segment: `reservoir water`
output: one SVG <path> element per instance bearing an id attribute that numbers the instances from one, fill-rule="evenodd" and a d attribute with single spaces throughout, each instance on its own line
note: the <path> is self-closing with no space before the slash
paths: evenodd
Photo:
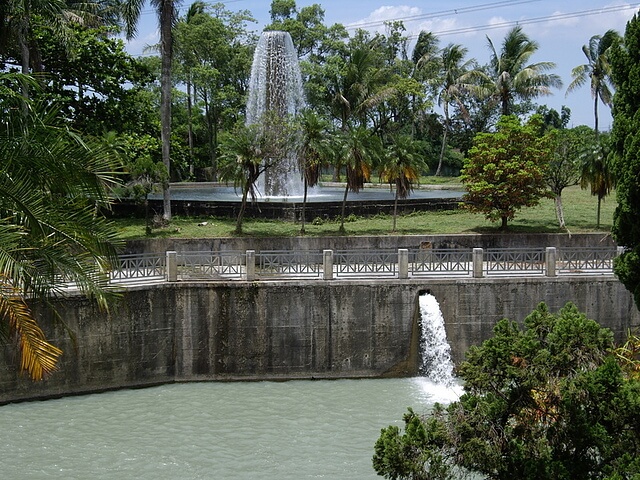
<path id="1" fill-rule="evenodd" d="M 373 470 L 371 460 L 381 429 L 391 425 L 403 426 L 402 417 L 410 406 L 416 413 L 427 413 L 435 403 L 450 403 L 458 398 L 463 389 L 452 377 L 453 368 L 438 302 L 431 294 L 419 296 L 421 319 L 422 377 L 395 379 L 296 380 L 282 382 L 230 382 L 184 383 L 0 406 L 1 455 L 0 462 L 0 479 L 134 479 L 138 480 L 243 479 L 279 480 L 315 478 L 354 480 L 379 478 Z"/>
<path id="2" fill-rule="evenodd" d="M 277 480 L 314 478 L 339 479 L 378 479 L 371 465 L 374 445 L 382 428 L 392 424 L 402 426 L 402 416 L 410 406 L 417 412 L 427 412 L 436 400 L 447 404 L 461 393 L 460 387 L 438 385 L 424 378 L 398 379 L 328 380 L 275 382 L 222 382 L 178 384 L 0 406 L 0 428 L 2 435 L 0 478 L 7 479 L 241 479 Z"/>

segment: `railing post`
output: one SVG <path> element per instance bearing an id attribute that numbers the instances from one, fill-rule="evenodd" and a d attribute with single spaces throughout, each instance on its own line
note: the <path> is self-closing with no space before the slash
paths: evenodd
<path id="1" fill-rule="evenodd" d="M 556 247 L 547 247 L 545 255 L 545 273 L 547 277 L 556 277 L 556 267 L 557 251 Z"/>
<path id="2" fill-rule="evenodd" d="M 408 249 L 398 249 L 398 277 L 401 279 L 408 279 L 408 266 L 409 260 Z"/>
<path id="3" fill-rule="evenodd" d="M 323 250 L 323 280 L 333 280 L 333 250 Z"/>
<path id="4" fill-rule="evenodd" d="M 177 251 L 166 251 L 166 273 L 168 282 L 176 282 L 178 278 L 177 263 Z"/>
<path id="5" fill-rule="evenodd" d="M 483 248 L 473 248 L 472 254 L 473 270 L 473 278 L 483 278 Z"/>
<path id="6" fill-rule="evenodd" d="M 256 259 L 255 250 L 246 250 L 245 271 L 245 281 L 255 281 L 255 275 Z"/>

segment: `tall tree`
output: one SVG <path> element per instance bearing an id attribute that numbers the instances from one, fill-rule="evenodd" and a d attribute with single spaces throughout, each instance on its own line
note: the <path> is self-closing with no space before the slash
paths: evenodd
<path id="1" fill-rule="evenodd" d="M 509 30 L 504 39 L 501 48 L 498 52 L 491 39 L 487 37 L 490 54 L 489 72 L 484 78 L 484 87 L 486 92 L 500 104 L 502 115 L 508 115 L 514 113 L 515 103 L 519 100 L 526 101 L 534 99 L 540 96 L 547 96 L 552 94 L 552 88 L 559 88 L 563 85 L 561 79 L 557 74 L 545 73 L 555 68 L 555 63 L 549 62 L 528 63 L 539 47 L 537 42 L 530 39 L 523 31 L 521 25 Z"/>
<path id="2" fill-rule="evenodd" d="M 610 152 L 610 143 L 611 141 L 609 133 L 603 133 L 598 136 L 595 142 L 585 153 L 583 159 L 580 184 L 583 189 L 590 188 L 591 195 L 598 198 L 596 219 L 598 228 L 600 226 L 601 214 L 601 204 L 605 197 L 610 194 L 616 185 L 616 175 L 611 163 Z M 585 138 L 584 146 L 590 146 Z"/>
<path id="3" fill-rule="evenodd" d="M 438 97 L 438 104 L 442 106 L 444 115 L 444 121 L 442 143 L 438 164 L 435 174 L 435 176 L 440 176 L 444 156 L 447 144 L 447 138 L 451 128 L 451 121 L 449 107 L 451 103 L 457 104 L 462 115 L 468 118 L 468 114 L 465 106 L 462 101 L 463 95 L 466 92 L 474 91 L 475 87 L 473 80 L 478 72 L 474 67 L 475 59 L 464 60 L 468 50 L 460 45 L 452 44 L 448 44 L 441 52 L 439 56 L 439 63 L 440 69 L 438 77 L 439 88 Z"/>
<path id="4" fill-rule="evenodd" d="M 154 9 L 158 17 L 158 24 L 160 32 L 161 76 L 160 82 L 161 86 L 161 103 L 160 107 L 162 156 L 163 163 L 168 172 L 171 172 L 170 144 L 171 140 L 171 95 L 172 83 L 171 79 L 173 52 L 173 28 L 177 18 L 177 9 L 181 0 L 150 0 L 151 5 Z M 123 0 L 122 12 L 127 38 L 131 39 L 136 35 L 137 25 L 145 0 Z M 163 189 L 163 216 L 168 222 L 171 218 L 171 200 L 169 183 Z"/>
<path id="5" fill-rule="evenodd" d="M 340 144 L 339 151 L 336 161 L 340 167 L 344 167 L 346 174 L 346 180 L 341 212 L 341 224 L 339 229 L 341 233 L 345 232 L 344 224 L 345 220 L 346 203 L 349 191 L 358 193 L 370 179 L 371 173 L 375 167 L 382 153 L 382 145 L 379 137 L 375 136 L 365 126 L 358 126 L 341 133 L 339 140 Z"/>
<path id="6" fill-rule="evenodd" d="M 535 115 L 523 126 L 515 116 L 504 116 L 498 123 L 496 133 L 481 133 L 477 135 L 465 161 L 461 177 L 467 191 L 463 197 L 465 207 L 474 212 L 482 213 L 491 221 L 501 220 L 501 229 L 506 229 L 508 220 L 513 219 L 519 208 L 537 205 L 540 199 L 546 195 L 545 172 L 552 155 L 551 143 L 548 138 L 540 135 L 542 124 L 541 118 Z"/>
<path id="7" fill-rule="evenodd" d="M 379 169 L 381 181 L 389 184 L 394 192 L 394 199 L 393 222 L 392 231 L 396 233 L 397 219 L 397 212 L 398 200 L 407 198 L 413 190 L 413 185 L 418 182 L 420 175 L 427 167 L 421 156 L 416 150 L 416 144 L 410 136 L 406 135 L 394 137 L 393 141 L 386 149 L 383 161 Z"/>
<path id="8" fill-rule="evenodd" d="M 597 137 L 599 130 L 598 103 L 601 101 L 606 105 L 611 107 L 613 97 L 611 75 L 610 55 L 611 47 L 620 40 L 620 36 L 618 32 L 614 30 L 609 30 L 603 35 L 593 35 L 587 45 L 583 45 L 582 50 L 587 59 L 587 63 L 578 66 L 572 69 L 571 74 L 573 79 L 567 89 L 567 94 L 575 90 L 589 82 L 592 97 L 594 101 L 593 112 L 594 110 L 594 128 Z"/>
<path id="9" fill-rule="evenodd" d="M 616 89 L 613 104 L 613 123 L 612 132 L 613 168 L 617 181 L 616 193 L 618 202 L 614 215 L 612 234 L 620 246 L 624 246 L 624 252 L 615 260 L 614 271 L 628 290 L 633 294 L 636 304 L 640 309 L 640 181 L 640 106 L 640 73 L 637 68 L 640 63 L 640 19 L 637 14 L 627 24 L 624 36 L 624 43 L 615 45 L 611 53 L 612 76 Z"/>
<path id="10" fill-rule="evenodd" d="M 546 183 L 553 194 L 557 219 L 560 228 L 566 228 L 562 199 L 562 191 L 567 187 L 576 185 L 580 182 L 583 171 L 583 166 L 597 148 L 597 142 L 593 130 L 586 126 L 580 126 L 572 129 L 564 129 L 552 130 L 549 134 L 553 140 L 553 153 L 545 175 Z"/>
<path id="11" fill-rule="evenodd" d="M 317 185 L 319 181 L 321 169 L 323 165 L 330 164 L 333 159 L 335 147 L 333 147 L 331 134 L 329 132 L 329 124 L 322 119 L 314 112 L 306 109 L 298 119 L 300 134 L 300 145 L 297 154 L 304 186 L 303 203 L 301 215 L 301 227 L 300 234 L 305 234 L 306 209 L 308 189 Z"/>

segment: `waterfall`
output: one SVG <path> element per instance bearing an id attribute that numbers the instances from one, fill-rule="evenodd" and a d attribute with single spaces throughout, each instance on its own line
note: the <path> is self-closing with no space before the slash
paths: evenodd
<path id="1" fill-rule="evenodd" d="M 428 293 L 419 295 L 421 337 L 420 342 L 420 350 L 422 362 L 419 370 L 420 374 L 436 384 L 452 385 L 456 382 L 453 376 L 453 364 L 450 353 L 450 346 L 447 341 L 443 318 L 438 302 L 434 296 Z"/>
<path id="2" fill-rule="evenodd" d="M 270 118 L 287 119 L 299 113 L 305 105 L 301 73 L 296 52 L 289 32 L 270 31 L 262 33 L 255 51 L 251 72 L 247 108 L 246 125 L 259 125 L 269 129 Z M 303 186 L 296 156 L 291 154 L 276 160 L 269 159 L 274 165 L 267 169 L 257 185 L 265 196 L 282 196 L 301 195 Z"/>

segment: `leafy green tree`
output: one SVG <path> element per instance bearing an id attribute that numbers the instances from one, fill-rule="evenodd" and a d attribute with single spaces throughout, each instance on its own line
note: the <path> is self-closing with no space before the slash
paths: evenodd
<path id="1" fill-rule="evenodd" d="M 560 229 L 566 227 L 562 201 L 562 192 L 564 188 L 578 184 L 582 178 L 583 166 L 592 155 L 598 145 L 594 131 L 586 126 L 581 126 L 571 129 L 552 130 L 550 134 L 553 140 L 553 153 L 545 175 L 546 182 L 554 197 L 556 215 Z"/>
<path id="2" fill-rule="evenodd" d="M 616 90 L 613 107 L 612 148 L 614 155 L 612 165 L 617 181 L 616 191 L 618 203 L 614 216 L 612 233 L 618 244 L 625 247 L 623 254 L 617 258 L 614 267 L 615 273 L 634 296 L 636 304 L 640 309 L 640 183 L 638 179 L 640 175 L 640 97 L 638 93 L 640 86 L 640 75 L 637 67 L 640 61 L 640 20 L 637 14 L 628 22 L 624 36 L 624 43 L 614 46 L 611 53 L 611 71 Z"/>
<path id="3" fill-rule="evenodd" d="M 515 116 L 506 116 L 499 120 L 496 133 L 481 133 L 477 135 L 466 159 L 460 179 L 465 184 L 466 192 L 463 197 L 464 206 L 473 212 L 482 213 L 491 221 L 501 220 L 501 229 L 506 229 L 508 220 L 513 219 L 519 208 L 537 205 L 540 199 L 546 196 L 545 172 L 553 154 L 550 138 L 540 135 L 542 124 L 540 116 L 534 116 L 523 126 Z"/>
<path id="4" fill-rule="evenodd" d="M 587 63 L 578 66 L 573 69 L 571 73 L 573 79 L 567 89 L 567 94 L 579 88 L 589 81 L 592 98 L 594 99 L 594 129 L 597 136 L 599 132 L 598 102 L 601 101 L 606 105 L 611 107 L 613 97 L 611 77 L 610 52 L 612 46 L 620 41 L 620 36 L 618 32 L 614 30 L 609 30 L 603 35 L 596 35 L 592 36 L 588 44 L 583 46 L 582 50 L 587 59 Z"/>
<path id="5" fill-rule="evenodd" d="M 501 49 L 497 50 L 490 38 L 487 37 L 491 57 L 488 74 L 484 78 L 484 86 L 486 93 L 500 104 L 502 115 L 509 115 L 515 113 L 514 108 L 517 100 L 527 101 L 542 96 L 552 95 L 552 88 L 561 88 L 562 82 L 557 74 L 545 73 L 555 68 L 555 64 L 551 62 L 528 63 L 539 47 L 537 43 L 529 38 L 523 31 L 521 26 L 516 26 L 507 33 L 503 41 Z"/>
<path id="6" fill-rule="evenodd" d="M 48 27 L 37 27 L 36 32 L 40 38 L 39 47 L 42 67 L 46 74 L 41 77 L 42 91 L 33 93 L 35 99 L 45 102 L 55 102 L 75 129 L 97 136 L 102 135 L 105 131 L 128 132 L 152 134 L 157 132 L 157 118 L 145 90 L 153 79 L 151 70 L 142 62 L 126 53 L 123 40 L 110 37 L 107 28 L 92 28 L 76 25 L 67 27 L 67 37 L 63 43 Z M 71 44 L 72 54 L 66 54 Z"/>
<path id="7" fill-rule="evenodd" d="M 207 179 L 217 180 L 218 135 L 222 130 L 231 130 L 244 111 L 252 61 L 252 48 L 255 38 L 246 32 L 246 23 L 254 19 L 245 11 L 233 13 L 223 8 L 221 4 L 210 8 L 195 2 L 175 28 L 176 78 L 186 85 L 187 97 L 186 137 L 190 145 L 191 175 L 195 174 L 195 165 L 205 168 Z M 196 136 L 201 138 L 196 147 Z M 174 115 L 174 122 L 180 126 Z"/>
<path id="8" fill-rule="evenodd" d="M 116 230 L 99 212 L 109 206 L 111 188 L 116 182 L 113 172 L 119 167 L 112 150 L 94 138 L 84 137 L 69 129 L 53 110 L 44 110 L 36 104 L 30 104 L 28 109 L 16 108 L 16 97 L 0 95 L 0 159 L 0 330 L 3 339 L 17 334 L 21 367 L 33 380 L 39 380 L 52 373 L 62 352 L 47 341 L 42 329 L 29 306 L 35 300 L 49 305 L 51 299 L 61 294 L 66 281 L 75 283 L 78 288 L 106 308 L 109 296 L 106 281 L 116 258 Z M 0 74 L 0 85 L 28 83 L 33 87 L 34 82 L 19 75 Z"/>
<path id="9" fill-rule="evenodd" d="M 640 382 L 624 373 L 613 351 L 613 333 L 590 320 L 570 302 L 555 315 L 543 303 L 524 320 L 524 328 L 515 322 L 503 318 L 494 328 L 494 335 L 479 346 L 471 347 L 458 371 L 466 393 L 447 407 L 437 405 L 431 414 L 421 419 L 411 410 L 405 416 L 405 433 L 394 426 L 383 429 L 375 447 L 373 464 L 378 474 L 390 479 L 431 479 L 460 478 L 468 474 L 494 479 L 566 479 L 635 478 L 640 472 Z"/>
<path id="10" fill-rule="evenodd" d="M 426 170 L 426 164 L 416 149 L 416 144 L 408 135 L 394 137 L 392 144 L 387 147 L 383 161 L 379 169 L 381 181 L 389 184 L 395 192 L 394 199 L 393 222 L 392 232 L 396 232 L 398 199 L 406 199 L 413 190 L 413 185 L 418 182 L 421 172 Z"/>

